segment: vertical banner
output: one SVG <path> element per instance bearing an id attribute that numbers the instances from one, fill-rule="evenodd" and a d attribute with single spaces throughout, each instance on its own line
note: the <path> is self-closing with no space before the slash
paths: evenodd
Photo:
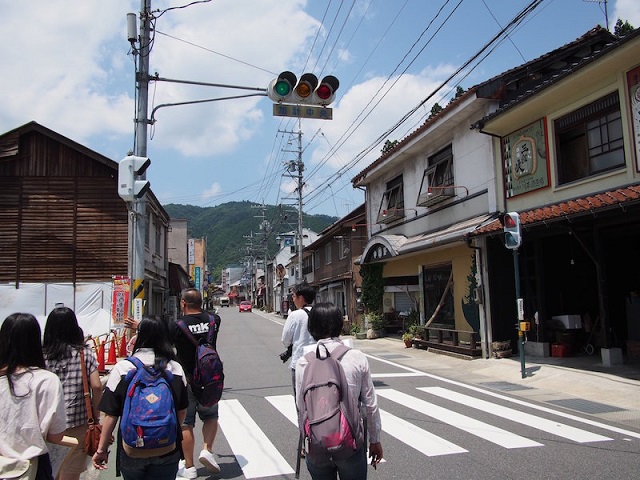
<path id="1" fill-rule="evenodd" d="M 188 264 L 191 265 L 195 264 L 195 239 L 191 238 L 189 239 L 188 240 Z"/>
<path id="2" fill-rule="evenodd" d="M 112 312 L 112 321 L 114 325 L 124 325 L 124 321 L 128 313 L 129 307 L 130 278 L 125 276 L 113 276 L 113 283 L 112 306 L 111 310 Z"/>
<path id="3" fill-rule="evenodd" d="M 627 83 L 630 100 L 632 118 L 633 136 L 633 142 L 636 159 L 636 171 L 640 171 L 640 67 L 635 68 L 627 73 Z"/>
<path id="4" fill-rule="evenodd" d="M 201 267 L 197 266 L 194 269 L 194 280 L 195 288 L 199 291 L 201 291 Z"/>

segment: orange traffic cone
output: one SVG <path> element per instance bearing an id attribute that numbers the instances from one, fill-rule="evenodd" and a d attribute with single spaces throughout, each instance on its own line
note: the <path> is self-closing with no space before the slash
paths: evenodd
<path id="1" fill-rule="evenodd" d="M 115 365 L 116 363 L 116 339 L 115 332 L 110 342 L 108 357 L 106 364 L 109 365 Z"/>
<path id="2" fill-rule="evenodd" d="M 123 330 L 122 336 L 120 340 L 120 342 L 118 354 L 119 357 L 126 357 L 127 355 L 127 348 L 126 350 L 127 345 L 126 334 L 126 330 Z"/>
<path id="3" fill-rule="evenodd" d="M 99 372 L 103 372 L 106 370 L 105 365 L 105 357 L 104 344 L 99 344 L 97 347 L 96 353 L 98 362 L 98 370 Z"/>

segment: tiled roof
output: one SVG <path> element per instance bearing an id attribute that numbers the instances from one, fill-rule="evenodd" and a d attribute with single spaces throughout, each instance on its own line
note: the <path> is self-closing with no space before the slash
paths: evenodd
<path id="1" fill-rule="evenodd" d="M 497 83 L 504 87 L 500 80 L 508 82 L 518 77 L 518 73 L 524 70 L 528 74 L 518 80 L 523 82 L 523 85 L 516 89 L 511 95 L 501 98 L 500 107 L 474 124 L 473 128 L 481 128 L 488 121 L 496 117 L 534 95 L 547 88 L 607 54 L 612 50 L 640 36 L 640 28 L 623 37 L 617 37 L 604 28 L 597 26 L 574 41 L 563 46 L 521 66 L 506 72 L 483 83 L 479 90 L 479 95 L 483 85 L 490 86 Z"/>
<path id="2" fill-rule="evenodd" d="M 640 202 L 640 183 L 613 190 L 594 194 L 526 211 L 520 213 L 521 224 L 525 227 L 582 214 L 594 214 L 615 207 L 621 207 L 632 202 Z M 468 235 L 473 236 L 495 233 L 503 230 L 500 220 L 494 221 L 477 229 Z"/>

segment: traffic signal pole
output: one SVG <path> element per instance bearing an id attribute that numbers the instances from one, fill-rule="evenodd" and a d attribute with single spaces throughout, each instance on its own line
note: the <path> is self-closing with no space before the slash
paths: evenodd
<path id="1" fill-rule="evenodd" d="M 150 32 L 151 26 L 151 0 L 141 0 L 139 42 L 136 77 L 137 101 L 137 111 L 135 121 L 135 133 L 134 152 L 136 156 L 147 157 L 148 96 L 149 74 Z M 139 317 L 143 314 L 145 267 L 145 257 L 144 253 L 146 202 L 146 194 L 132 201 L 132 253 L 130 278 L 132 279 L 132 288 L 130 298 L 130 303 L 135 317 Z M 146 179 L 146 173 L 142 172 L 141 179 Z"/>
<path id="2" fill-rule="evenodd" d="M 522 302 L 520 288 L 519 256 L 518 249 L 513 249 L 514 268 L 515 292 L 518 315 L 518 319 L 516 323 L 516 327 L 518 331 L 518 340 L 519 354 L 521 366 L 521 378 L 526 378 L 525 357 L 524 349 L 525 341 L 524 332 L 521 327 L 521 323 L 524 319 L 522 317 Z"/>

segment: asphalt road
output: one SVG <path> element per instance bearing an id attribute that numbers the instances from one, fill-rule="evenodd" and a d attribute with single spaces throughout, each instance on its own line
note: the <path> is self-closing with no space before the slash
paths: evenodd
<path id="1" fill-rule="evenodd" d="M 367 349 L 382 412 L 383 428 L 382 440 L 386 461 L 375 471 L 370 467 L 369 478 L 384 480 L 402 478 L 475 479 L 514 478 L 537 480 L 541 479 L 636 478 L 640 467 L 640 437 L 638 433 L 615 427 L 604 429 L 602 420 L 583 415 L 562 416 L 562 411 L 547 407 L 534 409 L 504 392 L 499 395 L 471 384 L 438 376 L 400 365 L 402 354 L 376 351 L 374 339 Z M 236 306 L 221 309 L 222 323 L 218 347 L 225 366 L 225 389 L 220 407 L 220 429 L 214 448 L 221 470 L 221 474 L 209 476 L 205 468 L 199 468 L 199 478 L 264 478 L 293 479 L 298 438 L 289 372 L 277 356 L 285 347 L 279 342 L 283 321 L 274 315 L 238 312 Z M 100 477 L 89 471 L 84 478 L 116 478 L 111 468 Z M 310 479 L 303 462 L 300 478 Z M 198 432 L 196 451 L 202 442 Z"/>

